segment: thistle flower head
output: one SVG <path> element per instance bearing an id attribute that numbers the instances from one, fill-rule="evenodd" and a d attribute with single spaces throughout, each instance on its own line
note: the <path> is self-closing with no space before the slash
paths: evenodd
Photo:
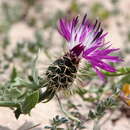
<path id="1" fill-rule="evenodd" d="M 120 50 L 118 49 L 110 49 L 110 45 L 111 46 L 109 42 L 107 43 L 105 42 L 105 38 L 107 34 L 108 33 L 103 33 L 103 29 L 101 28 L 101 24 L 97 19 L 93 24 L 88 18 L 87 20 L 87 15 L 85 15 L 80 23 L 79 20 L 78 16 L 72 19 L 73 20 L 68 20 L 65 18 L 60 19 L 58 25 L 58 30 L 61 35 L 67 40 L 68 44 L 69 53 L 76 56 L 81 59 L 82 58 L 86 59 L 92 66 L 93 68 L 101 79 L 104 80 L 104 76 L 101 72 L 100 70 L 102 69 L 109 72 L 115 72 L 116 70 L 115 68 L 108 64 L 108 62 L 118 62 L 123 61 L 117 56 L 111 56 L 110 54 L 115 51 Z"/>
<path id="2" fill-rule="evenodd" d="M 46 99 L 47 101 L 51 100 L 57 91 L 62 89 L 67 90 L 70 88 L 76 78 L 80 60 L 83 58 L 87 60 L 102 80 L 104 80 L 105 79 L 103 74 L 100 70 L 102 69 L 109 72 L 114 72 L 117 70 L 116 69 L 107 63 L 112 62 L 118 62 L 123 61 L 117 56 L 111 56 L 110 54 L 120 49 L 111 49 L 109 43 L 105 43 L 105 38 L 107 34 L 108 33 L 103 33 L 103 29 L 101 28 L 101 24 L 97 19 L 94 24 L 89 20 L 87 19 L 87 15 L 85 15 L 80 23 L 78 16 L 72 19 L 73 20 L 68 20 L 65 18 L 60 19 L 58 25 L 58 30 L 61 35 L 67 40 L 68 44 L 68 50 L 69 50 L 65 55 L 60 57 L 53 62 L 48 68 L 46 72 L 47 89 L 46 90 L 42 95 L 40 100 Z"/>

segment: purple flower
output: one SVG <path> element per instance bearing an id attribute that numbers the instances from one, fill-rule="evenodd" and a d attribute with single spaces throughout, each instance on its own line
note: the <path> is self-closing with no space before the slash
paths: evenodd
<path id="1" fill-rule="evenodd" d="M 116 72 L 116 69 L 107 63 L 112 62 L 119 62 L 123 61 L 117 56 L 114 56 L 110 55 L 112 52 L 120 50 L 118 49 L 110 49 L 110 43 L 105 43 L 105 38 L 107 34 L 108 33 L 103 33 L 103 29 L 101 28 L 101 24 L 97 19 L 94 24 L 88 19 L 87 20 L 87 15 L 85 15 L 81 23 L 79 23 L 79 19 L 78 16 L 69 21 L 65 18 L 59 20 L 58 26 L 58 30 L 61 35 L 68 41 L 68 46 L 70 54 L 77 56 L 77 58 L 84 58 L 91 64 L 93 68 L 102 80 L 104 80 L 104 76 L 101 72 L 100 70 L 102 69 L 109 72 Z"/>

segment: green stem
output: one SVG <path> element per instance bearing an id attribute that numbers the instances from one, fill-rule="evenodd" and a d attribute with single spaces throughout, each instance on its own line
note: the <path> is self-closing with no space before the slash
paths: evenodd
<path id="1" fill-rule="evenodd" d="M 20 105 L 18 103 L 7 101 L 0 101 L 0 107 L 18 107 Z"/>
<path id="2" fill-rule="evenodd" d="M 37 127 L 41 125 L 40 123 L 38 124 L 37 124 L 29 128 L 25 129 L 26 130 L 32 130 L 32 129 Z"/>
<path id="3" fill-rule="evenodd" d="M 119 69 L 115 72 L 108 72 L 102 71 L 103 74 L 107 76 L 120 76 L 130 74 L 130 67 L 124 67 L 126 68 L 121 68 Z M 83 73 L 78 76 L 90 76 L 88 77 L 93 76 L 97 75 L 95 74 L 97 73 L 91 72 L 92 73 L 88 72 L 87 74 L 84 72 L 85 73 L 81 72 Z"/>
<path id="4" fill-rule="evenodd" d="M 118 72 L 112 72 L 114 73 L 108 72 L 104 72 L 105 75 L 110 76 L 120 76 L 128 74 L 130 74 L 130 68 L 121 68 L 116 71 Z"/>
<path id="5" fill-rule="evenodd" d="M 82 122 L 80 120 L 72 115 L 66 111 L 65 111 L 59 98 L 57 94 L 56 93 L 56 97 L 58 101 L 60 107 L 65 116 L 66 116 L 71 120 L 78 122 Z"/>

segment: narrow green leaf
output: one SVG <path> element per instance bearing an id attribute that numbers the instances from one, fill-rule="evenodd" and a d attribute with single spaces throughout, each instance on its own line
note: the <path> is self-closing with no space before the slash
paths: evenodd
<path id="1" fill-rule="evenodd" d="M 17 71 L 15 67 L 14 66 L 12 72 L 10 76 L 10 80 L 13 82 L 17 76 Z"/>
<path id="2" fill-rule="evenodd" d="M 37 70 L 36 69 L 36 64 L 38 57 L 38 53 L 32 63 L 32 76 L 35 84 L 38 85 L 39 85 L 38 74 Z"/>
<path id="3" fill-rule="evenodd" d="M 37 86 L 36 85 L 31 83 L 31 82 L 25 80 L 18 77 L 14 80 L 16 81 L 11 85 L 15 87 L 16 85 L 16 87 L 19 86 L 27 87 L 33 89 L 37 89 Z"/>

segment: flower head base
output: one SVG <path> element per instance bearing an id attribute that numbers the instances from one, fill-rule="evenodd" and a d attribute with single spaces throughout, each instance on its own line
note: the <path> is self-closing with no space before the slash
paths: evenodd
<path id="1" fill-rule="evenodd" d="M 65 18 L 59 20 L 58 29 L 60 34 L 67 40 L 68 44 L 68 48 L 70 53 L 76 56 L 81 59 L 82 58 L 86 59 L 92 66 L 93 68 L 102 80 L 104 80 L 104 76 L 100 71 L 100 69 L 102 69 L 109 72 L 115 72 L 116 70 L 115 68 L 108 64 L 108 62 L 118 62 L 123 61 L 117 56 L 111 56 L 110 54 L 115 51 L 120 50 L 118 49 L 110 49 L 110 45 L 109 43 L 105 43 L 105 38 L 107 34 L 108 33 L 103 33 L 103 29 L 101 27 L 101 23 L 96 20 L 94 24 L 90 22 L 91 21 L 87 19 L 87 15 L 86 14 L 83 18 L 82 22 L 80 24 L 79 21 L 78 16 L 74 18 L 70 21 Z"/>

